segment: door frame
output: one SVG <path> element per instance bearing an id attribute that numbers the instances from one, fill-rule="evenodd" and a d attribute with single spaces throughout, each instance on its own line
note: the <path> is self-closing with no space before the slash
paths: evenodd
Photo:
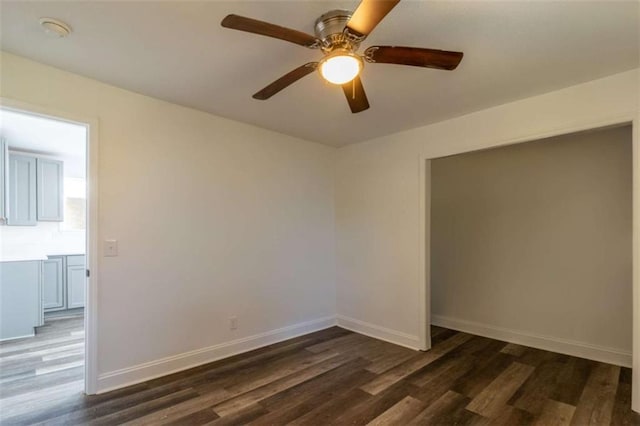
<path id="1" fill-rule="evenodd" d="M 11 99 L 4 97 L 0 97 L 0 109 L 7 110 L 37 116 L 84 126 L 87 131 L 86 149 L 87 185 L 86 217 L 87 221 L 86 240 L 86 264 L 91 276 L 86 278 L 85 310 L 84 315 L 85 339 L 85 358 L 84 385 L 86 394 L 95 394 L 97 390 L 97 380 L 98 370 L 97 366 L 98 344 L 98 264 L 98 239 L 99 235 L 98 228 L 98 204 L 99 188 L 98 184 L 99 148 L 99 122 L 97 118 L 84 116 Z"/>
<path id="2" fill-rule="evenodd" d="M 595 129 L 630 124 L 632 129 L 632 307 L 632 408 L 635 412 L 640 412 L 640 114 L 637 110 L 627 113 L 600 120 L 588 120 L 563 127 L 509 139 L 487 142 L 481 148 L 476 147 L 467 149 L 453 148 L 448 152 L 444 153 L 440 150 L 437 155 L 422 152 L 419 157 L 420 243 L 421 282 L 420 291 L 421 308 L 420 345 L 423 351 L 431 348 L 430 324 L 431 320 L 430 244 L 431 220 L 430 216 L 431 206 L 431 160 L 445 156 L 454 155 L 485 149 L 529 142 L 562 135 Z"/>

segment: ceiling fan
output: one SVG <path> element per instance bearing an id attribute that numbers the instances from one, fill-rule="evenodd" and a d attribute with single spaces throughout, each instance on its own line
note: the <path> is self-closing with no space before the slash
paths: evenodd
<path id="1" fill-rule="evenodd" d="M 446 70 L 456 69 L 464 53 L 422 48 L 389 46 L 372 46 L 367 48 L 362 55 L 356 53 L 361 43 L 392 9 L 398 4 L 400 0 L 362 0 L 354 12 L 343 10 L 332 10 L 320 16 L 315 23 L 315 36 L 292 29 L 253 19 L 232 14 L 225 17 L 220 24 L 224 27 L 280 39 L 312 49 L 320 49 L 324 56 L 320 61 L 307 63 L 286 74 L 253 95 L 254 99 L 265 100 L 317 69 L 323 78 L 330 83 L 342 86 L 352 113 L 358 113 L 370 107 L 359 75 L 363 68 L 365 62 L 407 65 Z"/>

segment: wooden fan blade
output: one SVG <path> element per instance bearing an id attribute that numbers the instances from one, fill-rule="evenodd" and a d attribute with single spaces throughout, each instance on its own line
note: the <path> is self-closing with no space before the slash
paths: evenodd
<path id="1" fill-rule="evenodd" d="M 407 65 L 447 70 L 452 70 L 456 68 L 462 59 L 464 53 L 422 48 L 387 46 L 371 46 L 364 53 L 364 57 L 368 62 Z"/>
<path id="2" fill-rule="evenodd" d="M 273 24 L 241 16 L 231 14 L 222 19 L 221 26 L 228 28 L 252 33 L 266 36 L 283 40 L 310 48 L 320 47 L 315 37 L 309 34 Z"/>
<path id="3" fill-rule="evenodd" d="M 399 2 L 401 0 L 362 0 L 361 2 L 354 12 L 347 24 L 346 29 L 351 33 L 357 36 L 366 37 Z"/>
<path id="4" fill-rule="evenodd" d="M 265 100 L 294 83 L 300 79 L 316 70 L 318 63 L 316 62 L 310 62 L 295 69 L 272 83 L 253 95 L 252 98 L 260 100 Z"/>
<path id="5" fill-rule="evenodd" d="M 369 108 L 369 103 L 360 78 L 361 77 L 357 76 L 350 82 L 342 85 L 343 90 L 349 104 L 352 113 L 357 113 L 365 110 Z"/>

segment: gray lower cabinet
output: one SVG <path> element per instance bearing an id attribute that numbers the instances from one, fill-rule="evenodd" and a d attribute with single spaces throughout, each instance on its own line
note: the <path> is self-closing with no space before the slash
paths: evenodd
<path id="1" fill-rule="evenodd" d="M 37 158 L 37 221 L 63 221 L 63 162 L 49 159 Z"/>
<path id="2" fill-rule="evenodd" d="M 8 185 L 7 187 L 8 182 L 7 178 L 8 172 L 8 147 L 5 140 L 0 138 L 0 221 L 5 222 L 7 213 L 6 209 L 7 207 L 6 199 L 7 201 L 8 191 L 7 193 Z"/>
<path id="3" fill-rule="evenodd" d="M 65 309 L 65 294 L 64 269 L 64 257 L 52 257 L 43 261 L 43 307 L 45 311 L 51 311 Z"/>
<path id="4" fill-rule="evenodd" d="M 35 226 L 37 221 L 36 200 L 36 157 L 10 153 L 9 158 L 8 189 L 8 204 L 7 225 L 22 226 Z"/>
<path id="5" fill-rule="evenodd" d="M 85 307 L 85 280 L 86 274 L 84 266 L 67 266 L 67 305 L 68 309 Z"/>
<path id="6" fill-rule="evenodd" d="M 86 272 L 84 255 L 71 255 L 67 256 L 51 256 L 43 262 L 43 306 L 45 312 L 50 312 L 85 307 L 85 299 Z"/>
<path id="7" fill-rule="evenodd" d="M 34 328 L 43 324 L 41 298 L 41 282 L 42 275 L 41 271 L 42 261 L 36 260 L 32 261 L 22 261 L 0 262 L 0 340 L 7 340 L 34 335 Z"/>

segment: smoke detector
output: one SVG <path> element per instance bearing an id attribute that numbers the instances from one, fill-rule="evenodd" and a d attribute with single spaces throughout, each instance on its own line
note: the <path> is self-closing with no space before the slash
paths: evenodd
<path id="1" fill-rule="evenodd" d="M 44 17 L 40 18 L 39 22 L 46 34 L 54 38 L 63 38 L 69 35 L 72 31 L 71 27 L 67 24 L 59 20 L 52 18 Z"/>

